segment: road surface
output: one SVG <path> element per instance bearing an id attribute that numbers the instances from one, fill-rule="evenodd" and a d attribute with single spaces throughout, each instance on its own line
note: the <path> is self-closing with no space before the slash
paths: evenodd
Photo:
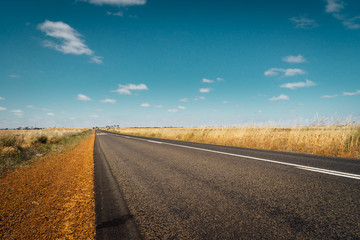
<path id="1" fill-rule="evenodd" d="M 95 166 L 97 239 L 360 239 L 360 160 L 330 158 L 299 154 L 257 150 L 166 140 L 135 137 L 97 131 L 94 150 Z"/>

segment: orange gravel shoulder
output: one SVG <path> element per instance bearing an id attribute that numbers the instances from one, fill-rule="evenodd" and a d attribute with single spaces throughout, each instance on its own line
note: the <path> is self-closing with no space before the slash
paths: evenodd
<path id="1" fill-rule="evenodd" d="M 1 204 L 0 213 L 0 239 L 95 239 L 95 213 L 94 190 L 94 163 L 93 158 L 94 132 L 80 141 L 79 145 L 74 148 L 73 150 L 61 153 L 55 153 L 27 167 L 18 168 L 15 172 L 9 174 L 0 180 L 0 200 Z"/>

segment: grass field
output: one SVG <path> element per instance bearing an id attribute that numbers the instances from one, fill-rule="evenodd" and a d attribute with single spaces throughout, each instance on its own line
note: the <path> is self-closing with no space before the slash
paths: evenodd
<path id="1" fill-rule="evenodd" d="M 59 152 L 60 151 L 76 138 L 90 131 L 87 129 L 69 129 L 63 128 L 59 129 L 55 129 L 32 130 L 0 130 L 0 177 L 4 175 L 7 172 L 14 169 L 19 166 L 27 164 L 30 159 L 43 156 L 45 154 L 51 151 Z"/>
<path id="2" fill-rule="evenodd" d="M 315 126 L 313 127 L 210 127 L 188 128 L 131 128 L 105 129 L 106 130 L 131 135 L 170 139 L 203 143 L 215 144 L 240 147 L 281 151 L 304 153 L 319 155 L 339 157 L 360 159 L 360 126 Z"/>

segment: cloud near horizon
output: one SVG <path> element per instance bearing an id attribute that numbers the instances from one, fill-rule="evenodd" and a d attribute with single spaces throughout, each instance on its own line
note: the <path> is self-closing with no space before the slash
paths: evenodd
<path id="1" fill-rule="evenodd" d="M 103 60 L 103 57 L 101 56 L 94 56 L 88 61 L 91 63 L 102 64 L 103 62 L 102 58 Z"/>
<path id="2" fill-rule="evenodd" d="M 16 74 L 10 74 L 9 77 L 12 78 L 21 78 L 21 76 Z"/>
<path id="3" fill-rule="evenodd" d="M 343 92 L 343 94 L 341 95 L 346 96 L 350 96 L 359 95 L 360 94 L 360 90 L 356 90 L 355 92 Z"/>
<path id="4" fill-rule="evenodd" d="M 360 90 L 356 90 L 355 92 L 344 92 L 340 95 L 345 96 L 351 96 L 360 95 Z M 324 95 L 320 97 L 322 98 L 334 98 L 340 96 L 337 94 L 333 94 L 335 95 Z"/>
<path id="5" fill-rule="evenodd" d="M 307 79 L 305 82 L 301 82 L 287 83 L 279 86 L 282 88 L 288 88 L 292 90 L 299 88 L 309 87 L 316 86 L 316 82 L 315 84 L 314 82 Z"/>
<path id="6" fill-rule="evenodd" d="M 102 100 L 99 102 L 105 103 L 109 103 L 113 104 L 117 102 L 116 101 L 115 99 L 109 99 L 107 98 Z"/>
<path id="7" fill-rule="evenodd" d="M 320 97 L 322 98 L 334 98 L 338 96 L 337 94 L 333 95 L 324 95 Z"/>
<path id="8" fill-rule="evenodd" d="M 123 85 L 119 84 L 117 90 L 113 90 L 112 92 L 116 92 L 120 94 L 131 95 L 133 90 L 134 91 L 148 90 L 148 87 L 144 84 L 140 83 L 142 84 L 135 85 L 137 84 L 131 84 Z"/>
<path id="9" fill-rule="evenodd" d="M 15 109 L 17 110 L 13 110 L 9 111 L 12 112 L 15 116 L 22 117 L 23 115 L 23 110 L 19 109 Z"/>
<path id="10" fill-rule="evenodd" d="M 77 100 L 84 101 L 92 101 L 90 100 L 92 99 L 87 96 L 82 94 L 78 94 L 77 96 Z"/>
<path id="11" fill-rule="evenodd" d="M 289 100 L 290 99 L 289 96 L 282 94 L 276 97 L 275 96 L 271 98 L 269 98 L 270 101 L 274 101 L 285 100 Z"/>
<path id="12" fill-rule="evenodd" d="M 301 69 L 295 68 L 290 68 L 286 69 L 280 68 L 272 68 L 264 72 L 264 75 L 267 76 L 277 76 L 279 73 L 280 72 L 284 73 L 284 76 L 292 76 L 301 75 L 305 74 L 305 71 Z"/>
<path id="13" fill-rule="evenodd" d="M 199 91 L 201 93 L 209 93 L 211 90 L 211 88 L 200 88 Z"/>
<path id="14" fill-rule="evenodd" d="M 203 78 L 202 81 L 204 83 L 212 83 L 215 81 L 213 80 L 208 79 L 204 78 Z"/>
<path id="15" fill-rule="evenodd" d="M 283 61 L 289 63 L 302 63 L 306 61 L 306 60 L 303 56 L 299 54 L 298 56 L 294 56 L 290 55 L 282 58 Z"/>
<path id="16" fill-rule="evenodd" d="M 148 103 L 143 103 L 139 106 L 144 107 L 150 107 L 150 104 Z"/>
<path id="17" fill-rule="evenodd" d="M 81 1 L 85 1 L 91 4 L 100 5 L 106 5 L 123 6 L 142 5 L 146 4 L 146 0 L 83 0 Z"/>

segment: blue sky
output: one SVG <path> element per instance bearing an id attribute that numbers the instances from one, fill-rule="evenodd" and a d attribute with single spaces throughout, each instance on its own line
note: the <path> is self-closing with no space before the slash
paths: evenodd
<path id="1" fill-rule="evenodd" d="M 0 128 L 11 128 L 21 126 L 54 127 L 84 127 L 118 125 L 122 127 L 139 126 L 227 126 L 250 125 L 309 125 L 314 119 L 347 119 L 360 120 L 360 2 L 356 0 L 297 0 L 289 1 L 245 0 L 241 1 L 147 0 L 2 0 L 0 7 Z"/>

